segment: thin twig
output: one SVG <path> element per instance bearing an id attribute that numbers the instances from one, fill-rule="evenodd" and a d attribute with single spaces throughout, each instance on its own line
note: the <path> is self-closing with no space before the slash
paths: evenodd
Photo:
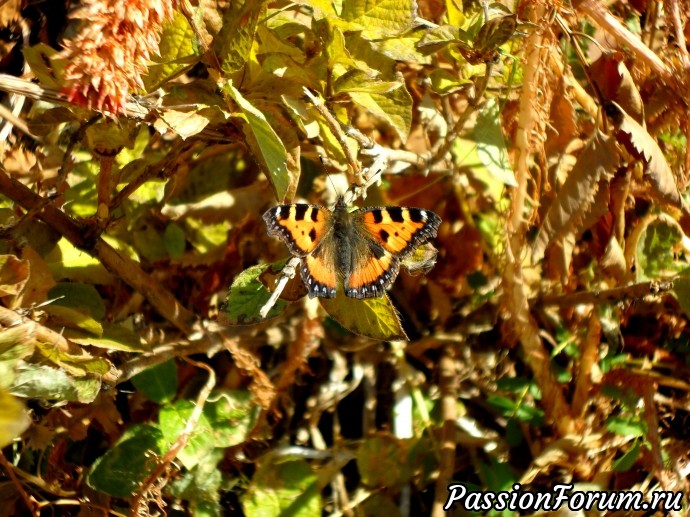
<path id="1" fill-rule="evenodd" d="M 40 513 L 37 503 L 24 489 L 23 485 L 18 479 L 14 472 L 14 468 L 1 451 L 0 452 L 0 464 L 4 467 L 16 489 L 19 493 L 28 509 L 34 516 L 39 517 Z"/>
<path id="2" fill-rule="evenodd" d="M 330 112 L 327 108 L 322 100 L 311 92 L 308 88 L 304 87 L 303 89 L 306 95 L 317 111 L 323 116 L 331 131 L 338 141 L 345 155 L 352 172 L 355 176 L 358 184 L 361 184 L 361 167 L 355 156 L 353 155 L 347 144 L 346 136 L 340 124 Z"/>

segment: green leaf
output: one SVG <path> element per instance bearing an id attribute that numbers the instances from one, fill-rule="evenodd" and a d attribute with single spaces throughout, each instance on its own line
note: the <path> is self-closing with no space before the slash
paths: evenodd
<path id="1" fill-rule="evenodd" d="M 161 445 L 163 438 L 161 431 L 155 426 L 144 424 L 137 424 L 125 431 L 116 444 L 94 463 L 86 479 L 88 485 L 96 490 L 121 498 L 126 498 L 135 493 L 144 479 L 152 472 L 156 464 L 155 457 L 162 453 Z"/>
<path id="2" fill-rule="evenodd" d="M 354 333 L 375 339 L 384 340 L 407 339 L 396 310 L 387 295 L 380 298 L 372 298 L 360 300 L 348 298 L 340 291 L 334 299 L 322 299 L 321 304 L 332 318 L 345 328 Z"/>
<path id="3" fill-rule="evenodd" d="M 174 11 L 172 20 L 164 23 L 160 37 L 158 55 L 153 57 L 154 63 L 148 66 L 148 75 L 144 77 L 146 91 L 154 91 L 167 81 L 171 79 L 198 60 L 200 53 L 193 29 L 184 15 L 178 11 Z"/>
<path id="4" fill-rule="evenodd" d="M 56 304 L 47 306 L 43 310 L 50 316 L 51 324 L 79 329 L 95 336 L 102 336 L 103 329 L 99 322 L 88 315 L 78 310 Z"/>
<path id="5" fill-rule="evenodd" d="M 671 276 L 679 272 L 687 267 L 687 262 L 677 259 L 676 249 L 683 239 L 683 235 L 677 223 L 667 216 L 661 216 L 647 221 L 648 224 L 643 223 L 642 234 L 638 240 L 636 250 L 637 266 L 636 270 L 639 281 Z"/>
<path id="6" fill-rule="evenodd" d="M 344 20 L 363 26 L 362 36 L 368 39 L 380 39 L 397 35 L 411 27 L 417 15 L 417 3 L 413 0 L 344 0 L 341 15 Z"/>
<path id="7" fill-rule="evenodd" d="M 16 395 L 28 398 L 43 400 L 76 401 L 79 400 L 79 391 L 70 377 L 62 370 L 46 366 L 36 365 L 28 363 L 20 363 L 16 369 L 16 376 L 12 387 L 11 392 Z"/>
<path id="8" fill-rule="evenodd" d="M 64 80 L 62 77 L 62 71 L 65 65 L 62 61 L 54 59 L 59 51 L 43 43 L 31 46 L 24 46 L 22 49 L 26 62 L 30 67 L 32 72 L 39 80 L 42 86 L 59 90 L 64 86 Z"/>
<path id="9" fill-rule="evenodd" d="M 242 95 L 229 81 L 224 87 L 224 91 L 228 93 L 242 111 L 247 123 L 244 130 L 250 146 L 254 148 L 257 156 L 262 162 L 276 194 L 277 199 L 282 200 L 289 186 L 289 172 L 286 165 L 287 157 L 287 152 L 282 142 L 268 123 L 264 115 L 249 102 Z"/>
<path id="10" fill-rule="evenodd" d="M 240 444 L 246 440 L 260 413 L 260 408 L 254 401 L 254 397 L 249 391 L 239 390 L 226 390 L 222 391 L 214 391 L 213 396 L 215 400 L 207 402 L 204 408 L 204 413 L 213 428 L 215 446 L 225 448 Z"/>
<path id="11" fill-rule="evenodd" d="M 90 315 L 96 320 L 101 321 L 104 319 L 106 311 L 105 305 L 99 293 L 93 285 L 85 283 L 73 282 L 59 282 L 48 293 L 49 298 L 54 299 L 53 305 L 77 309 Z"/>
<path id="12" fill-rule="evenodd" d="M 243 509 L 247 517 L 311 517 L 321 515 L 321 499 L 317 476 L 311 470 L 308 464 L 302 460 L 293 460 L 279 461 L 269 456 L 261 462 L 242 501 Z"/>
<path id="13" fill-rule="evenodd" d="M 163 404 L 172 401 L 176 396 L 178 384 L 177 370 L 175 361 L 171 359 L 165 362 L 147 369 L 136 375 L 131 378 L 132 383 L 138 391 L 151 400 L 159 404 Z"/>
<path id="14" fill-rule="evenodd" d="M 386 94 L 401 86 L 399 82 L 385 81 L 378 81 L 365 72 L 358 70 L 350 70 L 338 78 L 335 82 L 333 86 L 334 93 L 364 92 Z"/>
<path id="15" fill-rule="evenodd" d="M 15 397 L 3 390 L 0 390 L 0 448 L 4 448 L 27 429 L 31 422 L 23 403 Z"/>
<path id="16" fill-rule="evenodd" d="M 64 369 L 72 376 L 85 376 L 89 374 L 93 374 L 97 376 L 102 376 L 108 373 L 111 369 L 112 365 L 108 360 L 100 357 L 94 357 L 86 354 L 82 355 L 73 355 L 60 350 L 51 343 L 42 343 L 38 342 L 36 346 L 36 352 L 40 354 L 43 358 Z"/>
<path id="17" fill-rule="evenodd" d="M 92 284 L 111 284 L 115 281 L 115 277 L 105 269 L 103 265 L 98 261 L 85 252 L 74 247 L 67 239 L 61 238 L 57 245 L 45 258 L 48 265 L 55 280 L 67 279 L 75 281 L 88 282 Z"/>
<path id="18" fill-rule="evenodd" d="M 219 502 L 220 496 L 219 492 L 222 487 L 223 478 L 221 470 L 216 467 L 224 457 L 225 453 L 223 449 L 217 448 L 208 455 L 199 464 L 169 485 L 172 495 L 189 502 L 189 513 L 196 516 L 219 517 L 223 515 Z"/>
<path id="19" fill-rule="evenodd" d="M 634 465 L 637 460 L 640 456 L 641 452 L 641 445 L 640 440 L 636 440 L 631 448 L 622 456 L 614 461 L 612 465 L 612 470 L 616 472 L 625 472 L 630 470 Z"/>
<path id="20" fill-rule="evenodd" d="M 682 275 L 673 280 L 672 292 L 678 301 L 681 308 L 686 315 L 690 317 L 690 276 L 685 276 L 689 273 L 687 270 L 680 274 Z"/>
<path id="21" fill-rule="evenodd" d="M 15 371 L 21 359 L 31 356 L 34 352 L 36 343 L 33 333 L 29 325 L 18 325 L 0 330 L 0 390 L 9 389 L 13 384 L 15 380 Z"/>
<path id="22" fill-rule="evenodd" d="M 410 131 L 412 119 L 412 99 L 405 86 L 402 83 L 399 87 L 385 94 L 357 92 L 350 92 L 349 95 L 353 101 L 369 110 L 373 115 L 382 119 L 391 125 L 403 142 L 406 141 Z"/>
<path id="23" fill-rule="evenodd" d="M 443 95 L 449 94 L 457 91 L 466 85 L 471 83 L 471 80 L 459 78 L 456 74 L 444 69 L 434 69 L 429 76 L 432 89 L 437 93 Z"/>
<path id="24" fill-rule="evenodd" d="M 227 311 L 225 315 L 228 320 L 229 324 L 235 325 L 256 323 L 264 320 L 259 313 L 260 309 L 264 306 L 272 295 L 262 284 L 258 277 L 270 266 L 263 264 L 251 267 L 238 275 L 234 280 L 227 297 Z M 279 298 L 276 303 L 271 309 L 265 319 L 274 318 L 281 314 L 289 304 Z"/>
<path id="25" fill-rule="evenodd" d="M 509 160 L 503 134 L 501 116 L 499 104 L 495 99 L 489 99 L 479 114 L 472 136 L 477 146 L 477 154 L 480 160 L 490 175 L 504 185 L 517 187 L 517 182 Z"/>
<path id="26" fill-rule="evenodd" d="M 610 417 L 606 422 L 606 428 L 610 431 L 621 436 L 630 437 L 643 437 L 646 433 L 646 427 L 644 423 L 634 417 Z"/>
<path id="27" fill-rule="evenodd" d="M 171 223 L 166 226 L 164 234 L 164 243 L 169 256 L 174 259 L 179 258 L 183 255 L 186 248 L 186 237 L 182 228 L 177 223 Z"/>
<path id="28" fill-rule="evenodd" d="M 139 352 L 144 351 L 148 348 L 143 342 L 142 338 L 135 332 L 119 324 L 104 324 L 102 335 L 97 337 L 89 336 L 73 331 L 66 331 L 65 336 L 76 343 L 89 346 L 93 346 L 110 350 L 117 350 L 127 352 Z"/>
<path id="29" fill-rule="evenodd" d="M 202 412 L 185 447 L 176 456 L 186 468 L 191 469 L 213 450 L 215 446 L 215 440 L 214 431 L 210 423 Z M 159 416 L 159 426 L 167 443 L 172 444 L 178 439 L 185 429 L 195 407 L 193 403 L 187 400 L 179 400 L 173 404 L 164 406 L 161 410 Z"/>
<path id="30" fill-rule="evenodd" d="M 250 54 L 259 17 L 265 11 L 264 2 L 252 0 L 242 1 L 238 0 L 228 3 L 224 13 L 221 31 L 214 40 L 216 53 L 222 60 L 221 65 L 223 71 L 226 75 L 239 70 L 244 66 Z"/>

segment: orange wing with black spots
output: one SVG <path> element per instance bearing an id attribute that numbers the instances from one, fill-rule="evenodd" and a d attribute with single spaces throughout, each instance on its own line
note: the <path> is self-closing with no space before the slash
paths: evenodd
<path id="1" fill-rule="evenodd" d="M 328 223 L 331 213 L 322 208 L 314 205 L 302 204 L 294 204 L 290 205 L 279 205 L 268 210 L 263 216 L 266 223 L 269 235 L 277 237 L 285 243 L 293 255 L 303 257 L 314 251 L 328 231 L 329 227 Z"/>
<path id="2" fill-rule="evenodd" d="M 396 257 L 401 258 L 409 254 L 417 247 L 432 238 L 436 237 L 441 220 L 434 212 L 425 209 L 405 207 L 381 207 L 364 210 L 361 215 L 363 227 L 373 240 L 378 243 L 387 251 Z"/>
<path id="3" fill-rule="evenodd" d="M 367 251 L 358 253 L 352 270 L 349 276 L 344 282 L 345 294 L 350 297 L 360 299 L 366 298 L 381 297 L 397 276 L 399 271 L 399 260 L 375 241 L 369 241 Z"/>

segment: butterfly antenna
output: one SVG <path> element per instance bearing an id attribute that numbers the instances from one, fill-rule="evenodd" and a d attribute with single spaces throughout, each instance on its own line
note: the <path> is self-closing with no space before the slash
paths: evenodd
<path id="1" fill-rule="evenodd" d="M 332 186 L 334 191 L 339 198 L 341 194 L 339 194 L 335 184 L 331 177 L 329 172 L 326 166 L 324 158 L 322 156 L 318 156 L 321 162 L 325 172 Z"/>

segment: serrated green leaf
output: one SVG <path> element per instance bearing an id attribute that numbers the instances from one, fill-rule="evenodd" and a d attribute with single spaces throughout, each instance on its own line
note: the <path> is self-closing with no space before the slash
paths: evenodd
<path id="1" fill-rule="evenodd" d="M 142 482 L 152 471 L 156 465 L 155 457 L 162 453 L 161 444 L 163 440 L 162 432 L 155 426 L 144 424 L 136 424 L 125 431 L 116 444 L 94 463 L 86 479 L 88 485 L 94 489 L 121 498 L 126 498 L 136 492 Z"/>
<path id="2" fill-rule="evenodd" d="M 178 383 L 177 370 L 174 360 L 169 360 L 161 364 L 156 365 L 143 371 L 130 379 L 132 383 L 138 391 L 151 400 L 159 404 L 163 404 L 171 401 L 176 397 Z"/>
<path id="3" fill-rule="evenodd" d="M 263 320 L 258 312 L 264 306 L 271 296 L 271 292 L 266 289 L 258 278 L 269 266 L 263 264 L 251 267 L 238 275 L 234 280 L 227 297 L 227 311 L 226 316 L 229 323 L 235 325 L 256 323 Z M 289 304 L 279 299 L 269 312 L 266 319 L 274 318 L 281 314 Z"/>
<path id="4" fill-rule="evenodd" d="M 194 31 L 186 17 L 178 11 L 174 11 L 172 20 L 164 23 L 160 37 L 158 55 L 153 57 L 154 63 L 148 66 L 148 75 L 144 77 L 146 91 L 154 91 L 167 81 L 171 79 L 198 60 L 200 54 L 198 44 L 195 40 Z"/>
<path id="5" fill-rule="evenodd" d="M 334 299 L 322 299 L 321 304 L 331 317 L 342 326 L 353 333 L 380 340 L 386 340 L 407 339 L 396 310 L 387 295 L 380 298 L 372 298 L 361 300 L 350 298 L 339 292 Z"/>
<path id="6" fill-rule="evenodd" d="M 356 92 L 348 93 L 353 101 L 369 110 L 373 115 L 382 119 L 390 124 L 404 143 L 406 141 L 410 131 L 412 119 L 412 99 L 403 83 L 399 87 L 385 94 Z"/>
<path id="7" fill-rule="evenodd" d="M 219 501 L 223 478 L 221 470 L 216 467 L 223 458 L 226 452 L 218 447 L 203 459 L 205 460 L 199 464 L 169 485 L 172 495 L 189 502 L 189 512 L 196 516 L 220 517 L 223 513 Z"/>
<path id="8" fill-rule="evenodd" d="M 678 224 L 666 217 L 659 217 L 650 221 L 642 231 L 642 236 L 637 240 L 636 257 L 637 266 L 636 271 L 639 281 L 663 277 L 667 278 L 678 273 L 687 266 L 686 262 L 677 259 L 676 248 L 683 237 Z"/>
<path id="9" fill-rule="evenodd" d="M 293 460 L 281 461 L 268 458 L 261 462 L 252 479 L 251 485 L 242 499 L 243 510 L 247 517 L 276 517 L 280 516 L 301 517 L 310 517 L 321 515 L 321 503 L 320 490 L 317 477 L 311 470 L 308 464 L 302 460 Z"/>
<path id="10" fill-rule="evenodd" d="M 3 390 L 0 390 L 0 448 L 4 448 L 27 429 L 31 422 L 23 403 L 15 397 Z"/>
<path id="11" fill-rule="evenodd" d="M 249 102 L 242 95 L 231 83 L 227 83 L 224 89 L 236 103 L 246 118 L 245 133 L 249 143 L 257 152 L 257 158 L 261 159 L 278 199 L 283 200 L 289 186 L 289 172 L 286 165 L 287 159 L 287 152 L 282 142 L 268 123 L 264 115 Z"/>
<path id="12" fill-rule="evenodd" d="M 363 26 L 362 36 L 368 39 L 381 39 L 399 34 L 411 27 L 417 16 L 417 3 L 413 0 L 344 0 L 341 15 L 344 20 Z"/>

